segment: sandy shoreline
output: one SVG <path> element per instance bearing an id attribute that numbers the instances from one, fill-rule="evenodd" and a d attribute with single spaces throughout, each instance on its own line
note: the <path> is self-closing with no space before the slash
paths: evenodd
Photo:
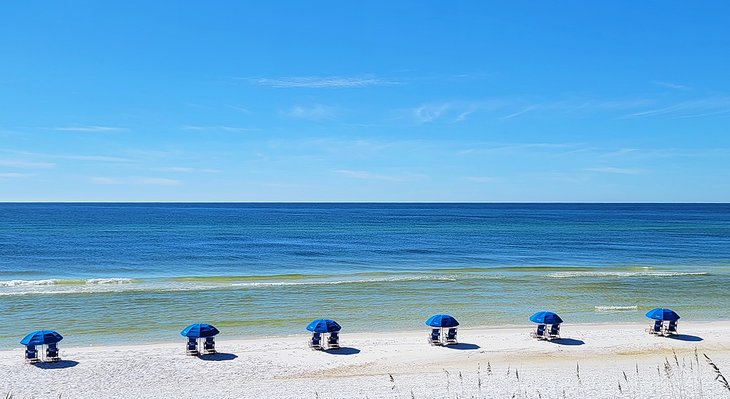
<path id="1" fill-rule="evenodd" d="M 200 358 L 184 356 L 184 342 L 140 345 L 77 347 L 61 346 L 62 363 L 37 366 L 23 365 L 21 348 L 0 352 L 0 394 L 12 392 L 15 398 L 100 397 L 263 397 L 286 398 L 313 397 L 327 398 L 474 397 L 633 397 L 641 393 L 647 397 L 670 397 L 681 391 L 685 397 L 711 397 L 730 395 L 715 377 L 702 355 L 706 353 L 730 378 L 730 321 L 681 323 L 679 338 L 653 337 L 644 332 L 649 323 L 616 325 L 596 324 L 565 325 L 561 332 L 564 340 L 553 342 L 536 341 L 529 337 L 530 327 L 461 328 L 459 332 L 460 345 L 451 348 L 431 347 L 426 343 L 427 330 L 389 333 L 353 334 L 341 333 L 342 350 L 330 352 L 314 352 L 306 347 L 307 335 L 253 339 L 226 339 L 224 334 L 218 341 L 219 355 Z M 664 359 L 670 359 L 668 371 Z"/>

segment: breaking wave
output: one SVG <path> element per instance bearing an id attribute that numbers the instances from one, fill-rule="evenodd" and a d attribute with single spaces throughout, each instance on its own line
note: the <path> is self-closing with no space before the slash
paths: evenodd
<path id="1" fill-rule="evenodd" d="M 708 275 L 708 272 L 662 272 L 656 271 L 634 272 L 612 271 L 614 272 L 602 271 L 586 271 L 584 272 L 559 272 L 548 274 L 548 277 L 555 278 L 571 278 L 594 277 L 600 278 L 601 277 L 617 277 L 621 278 L 628 277 L 658 277 L 662 278 L 673 277 L 696 276 L 701 276 Z"/>
<path id="2" fill-rule="evenodd" d="M 633 311 L 638 310 L 638 306 L 637 305 L 629 306 L 620 306 L 609 305 L 605 306 L 595 306 L 594 309 L 597 312 L 607 312 L 628 311 Z"/>

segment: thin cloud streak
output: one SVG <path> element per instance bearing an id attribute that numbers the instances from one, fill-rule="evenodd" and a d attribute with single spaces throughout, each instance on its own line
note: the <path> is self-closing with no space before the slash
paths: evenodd
<path id="1" fill-rule="evenodd" d="M 22 169 L 50 169 L 56 166 L 54 163 L 44 162 L 35 162 L 16 160 L 0 160 L 0 167 L 4 167 Z"/>
<path id="2" fill-rule="evenodd" d="M 252 128 L 238 127 L 218 125 L 219 126 L 204 126 L 188 125 L 182 126 L 183 130 L 196 131 L 213 131 L 236 132 L 249 132 L 256 131 L 259 129 Z"/>
<path id="3" fill-rule="evenodd" d="M 616 157 L 626 155 L 631 153 L 635 153 L 640 150 L 634 148 L 623 148 L 618 150 L 607 153 L 600 155 L 603 157 Z"/>
<path id="4" fill-rule="evenodd" d="M 280 115 L 289 118 L 316 120 L 332 119 L 335 115 L 334 109 L 332 107 L 320 104 L 316 104 L 311 106 L 294 105 L 290 110 L 280 111 Z"/>
<path id="5" fill-rule="evenodd" d="M 128 130 L 125 128 L 106 126 L 99 126 L 93 125 L 95 126 L 81 126 L 61 127 L 57 127 L 52 129 L 57 131 L 72 132 L 98 132 L 102 133 L 111 132 L 119 132 Z"/>
<path id="6" fill-rule="evenodd" d="M 635 175 L 643 174 L 648 171 L 642 169 L 622 168 L 608 166 L 608 167 L 587 168 L 585 170 L 593 172 L 604 173 L 616 174 Z"/>
<path id="7" fill-rule="evenodd" d="M 687 90 L 691 90 L 691 88 L 685 85 L 678 84 L 669 82 L 657 81 L 653 81 L 652 83 L 656 85 L 676 90 L 687 91 Z"/>
<path id="8" fill-rule="evenodd" d="M 685 117 L 689 118 L 696 117 L 702 117 L 723 115 L 730 112 L 730 97 L 713 97 L 701 99 L 681 102 L 663 107 L 637 112 L 632 113 L 624 116 L 621 118 L 643 118 L 667 115 L 672 115 L 675 119 Z"/>
<path id="9" fill-rule="evenodd" d="M 135 162 L 135 160 L 128 158 L 117 157 L 96 155 L 70 155 L 66 156 L 62 156 L 58 157 L 61 159 L 76 160 L 80 161 L 103 162 L 117 162 L 122 163 Z"/>
<path id="10" fill-rule="evenodd" d="M 484 176 L 468 176 L 463 178 L 465 179 L 465 180 L 477 183 L 483 183 L 481 184 L 490 183 L 496 181 L 496 179 L 492 177 Z"/>
<path id="11" fill-rule="evenodd" d="M 347 177 L 356 179 L 371 180 L 378 180 L 383 181 L 396 182 L 403 181 L 403 179 L 398 177 L 392 176 L 374 174 L 370 172 L 365 171 L 347 170 L 335 170 L 334 173 Z"/>
<path id="12" fill-rule="evenodd" d="M 538 150 L 554 152 L 560 149 L 563 154 L 568 149 L 568 152 L 584 151 L 580 144 L 570 143 L 497 143 L 492 145 L 486 144 L 459 151 L 457 155 L 473 155 L 496 154 L 502 154 L 507 155 L 519 152 L 531 151 Z"/>
<path id="13" fill-rule="evenodd" d="M 179 180 L 166 178 L 152 177 L 116 178 L 118 177 L 91 177 L 90 180 L 94 183 L 104 185 L 143 185 L 166 186 L 177 186 L 183 183 Z"/>
<path id="14" fill-rule="evenodd" d="M 519 116 L 529 112 L 537 108 L 538 107 L 533 105 L 526 108 L 522 110 L 508 115 L 501 118 L 499 119 L 506 120 L 511 119 Z"/>
<path id="15" fill-rule="evenodd" d="M 163 172 L 182 173 L 220 173 L 222 170 L 214 169 L 204 169 L 188 167 L 163 167 L 159 168 L 155 168 L 154 170 Z"/>
<path id="16" fill-rule="evenodd" d="M 384 80 L 379 78 L 366 76 L 362 77 L 332 76 L 325 77 L 319 76 L 301 76 L 299 77 L 261 78 L 236 78 L 249 81 L 260 86 L 265 86 L 275 88 L 358 88 L 396 84 L 396 82 Z"/>
<path id="17" fill-rule="evenodd" d="M 9 172 L 7 173 L 0 173 L 0 179 L 23 178 L 26 177 L 34 176 L 31 174 L 10 172 Z"/>

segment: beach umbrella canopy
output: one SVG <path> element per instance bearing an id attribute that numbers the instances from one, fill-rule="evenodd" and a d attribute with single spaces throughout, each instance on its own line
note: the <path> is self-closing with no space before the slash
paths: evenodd
<path id="1" fill-rule="evenodd" d="M 195 323 L 197 324 L 192 324 L 183 329 L 180 334 L 187 337 L 194 338 L 200 338 L 211 337 L 216 335 L 220 333 L 218 329 L 211 325 L 202 323 Z"/>
<path id="2" fill-rule="evenodd" d="M 54 331 L 50 330 L 40 330 L 31 333 L 25 336 L 20 342 L 23 345 L 29 346 L 40 345 L 46 345 L 52 343 L 56 343 L 62 340 L 63 338 L 60 334 Z"/>
<path id="3" fill-rule="evenodd" d="M 646 317 L 656 320 L 665 321 L 676 321 L 681 317 L 677 313 L 670 309 L 662 308 L 655 308 L 646 313 Z"/>
<path id="4" fill-rule="evenodd" d="M 559 315 L 555 313 L 547 311 L 540 311 L 530 316 L 529 320 L 535 323 L 542 324 L 559 324 L 563 322 Z"/>
<path id="5" fill-rule="evenodd" d="M 308 331 L 322 333 L 326 333 L 337 332 L 341 330 L 341 327 L 336 321 L 328 319 L 317 319 L 309 323 L 306 328 Z"/>
<path id="6" fill-rule="evenodd" d="M 459 325 L 459 323 L 456 319 L 449 315 L 443 314 L 438 314 L 433 316 L 426 320 L 425 325 L 432 327 L 437 327 L 446 328 L 455 327 Z"/>

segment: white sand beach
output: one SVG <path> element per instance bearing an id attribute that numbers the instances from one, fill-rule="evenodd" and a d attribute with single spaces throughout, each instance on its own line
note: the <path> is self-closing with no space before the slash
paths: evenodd
<path id="1" fill-rule="evenodd" d="M 565 325 L 562 330 L 563 340 L 551 342 L 533 340 L 529 335 L 531 327 L 463 328 L 459 330 L 460 345 L 453 347 L 430 347 L 426 341 L 427 330 L 395 333 L 348 334 L 346 328 L 341 335 L 342 350 L 327 352 L 312 351 L 306 346 L 307 335 L 236 340 L 221 336 L 218 340 L 219 355 L 198 358 L 185 355 L 183 338 L 179 342 L 130 346 L 68 347 L 61 345 L 62 363 L 34 365 L 24 365 L 22 348 L 0 352 L 0 394 L 12 393 L 13 398 L 140 398 L 166 397 L 187 398 L 215 397 L 224 398 L 510 398 L 611 398 L 730 397 L 730 391 L 715 379 L 716 375 L 702 354 L 706 354 L 730 378 L 730 322 L 681 322 L 679 336 L 675 338 L 654 337 L 645 332 L 646 325 Z"/>

